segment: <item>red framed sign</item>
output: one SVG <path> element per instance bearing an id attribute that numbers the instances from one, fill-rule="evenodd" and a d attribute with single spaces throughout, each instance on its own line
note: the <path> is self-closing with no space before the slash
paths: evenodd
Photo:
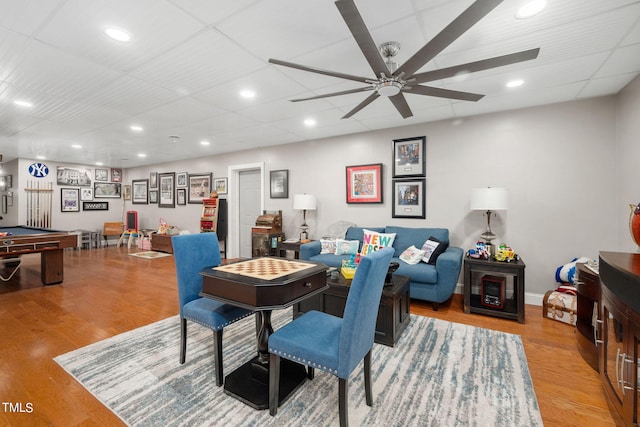
<path id="1" fill-rule="evenodd" d="M 347 199 L 347 203 L 383 203 L 382 190 L 382 163 L 365 165 L 349 166 L 346 167 Z"/>

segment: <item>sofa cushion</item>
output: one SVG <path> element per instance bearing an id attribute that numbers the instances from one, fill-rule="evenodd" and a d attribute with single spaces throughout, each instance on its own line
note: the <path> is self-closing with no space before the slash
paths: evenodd
<path id="1" fill-rule="evenodd" d="M 387 233 L 396 233 L 396 237 L 393 246 L 395 249 L 394 257 L 399 257 L 403 251 L 412 245 L 421 248 L 425 241 L 432 236 L 436 238 L 441 242 L 449 244 L 449 231 L 445 228 L 415 228 L 392 226 L 387 226 L 384 231 Z"/>
<path id="2" fill-rule="evenodd" d="M 395 274 L 406 275 L 410 277 L 412 282 L 418 282 L 428 284 L 438 284 L 438 276 L 435 265 L 428 264 L 421 262 L 415 265 L 410 265 L 403 262 L 399 262 L 399 266 Z M 399 261 L 399 258 L 395 258 L 391 261 Z"/>
<path id="3" fill-rule="evenodd" d="M 349 227 L 345 235 L 345 240 L 358 240 L 362 243 L 364 240 L 364 229 L 366 228 L 360 227 Z M 368 230 L 380 232 L 385 232 L 385 227 L 367 227 Z"/>
<path id="4" fill-rule="evenodd" d="M 334 239 L 322 239 L 320 240 L 321 246 L 321 254 L 335 254 L 336 250 L 336 240 Z"/>
<path id="5" fill-rule="evenodd" d="M 356 240 L 351 240 L 337 239 L 336 242 L 335 255 L 353 254 L 357 254 L 359 249 L 360 241 Z"/>
<path id="6" fill-rule="evenodd" d="M 425 254 L 424 250 L 419 249 L 412 245 L 403 252 L 400 256 L 400 260 L 410 265 L 414 265 L 420 262 Z"/>
<path id="7" fill-rule="evenodd" d="M 445 251 L 448 246 L 447 244 L 442 242 L 435 237 L 431 236 L 423 245 L 421 248 L 424 252 L 423 261 L 429 264 L 435 264 L 439 256 Z"/>
<path id="8" fill-rule="evenodd" d="M 361 250 L 361 254 L 364 255 L 374 252 L 381 248 L 388 247 L 392 247 L 396 234 L 394 233 L 383 233 L 375 231 L 368 229 L 364 229 L 363 242 Z"/>

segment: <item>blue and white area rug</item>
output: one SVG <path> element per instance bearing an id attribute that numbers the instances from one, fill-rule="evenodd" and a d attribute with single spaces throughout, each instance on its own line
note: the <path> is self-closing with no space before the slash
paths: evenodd
<path id="1" fill-rule="evenodd" d="M 349 421 L 352 426 L 506 426 L 543 426 L 520 336 L 415 315 L 395 348 L 374 344 L 372 367 L 374 407 L 366 407 L 361 364 L 351 376 L 349 386 Z M 212 366 L 212 331 L 190 322 L 186 364 L 179 365 L 179 318 L 172 317 L 56 357 L 57 362 L 128 425 L 137 426 L 338 426 L 338 382 L 336 378 L 317 369 L 314 380 L 305 383 L 279 410 L 275 418 L 267 410 L 257 411 L 224 393 L 222 387 L 216 387 Z M 224 370 L 228 373 L 253 356 L 256 350 L 254 317 L 249 317 L 224 330 Z M 291 310 L 273 313 L 274 329 L 290 320 Z"/>

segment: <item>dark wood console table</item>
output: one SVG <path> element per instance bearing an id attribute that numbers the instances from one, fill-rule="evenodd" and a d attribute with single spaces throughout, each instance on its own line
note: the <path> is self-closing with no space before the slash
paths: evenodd
<path id="1" fill-rule="evenodd" d="M 599 359 L 600 375 L 607 401 L 617 425 L 637 426 L 640 419 L 640 389 L 638 385 L 638 373 L 640 350 L 640 254 L 600 251 L 599 270 L 601 285 L 601 300 L 602 316 L 599 320 L 601 323 L 602 343 L 599 347 Z"/>
<path id="2" fill-rule="evenodd" d="M 578 350 L 586 362 L 595 370 L 599 371 L 598 345 L 599 337 L 599 326 L 596 319 L 601 319 L 601 291 L 599 274 L 589 268 L 583 263 L 577 263 L 577 281 L 575 282 L 577 293 L 576 339 Z"/>

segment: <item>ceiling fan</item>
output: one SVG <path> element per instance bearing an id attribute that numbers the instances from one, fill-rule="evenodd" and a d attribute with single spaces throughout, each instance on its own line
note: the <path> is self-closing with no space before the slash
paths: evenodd
<path id="1" fill-rule="evenodd" d="M 415 73 L 501 3 L 504 0 L 477 0 L 408 60 L 399 67 L 390 59 L 398 52 L 400 45 L 396 42 L 387 42 L 377 47 L 353 0 L 337 0 L 335 4 L 374 73 L 374 78 L 358 76 L 311 67 L 271 58 L 269 63 L 359 82 L 368 85 L 363 87 L 305 98 L 290 100 L 296 102 L 362 92 L 373 91 L 367 98 L 341 118 L 349 118 L 364 108 L 380 96 L 388 97 L 404 119 L 413 115 L 403 93 L 406 93 L 470 101 L 477 101 L 485 95 L 420 85 L 424 83 L 454 76 L 461 73 L 469 73 L 503 66 L 534 59 L 538 56 L 539 48 L 532 49 L 510 54 L 426 72 Z"/>

